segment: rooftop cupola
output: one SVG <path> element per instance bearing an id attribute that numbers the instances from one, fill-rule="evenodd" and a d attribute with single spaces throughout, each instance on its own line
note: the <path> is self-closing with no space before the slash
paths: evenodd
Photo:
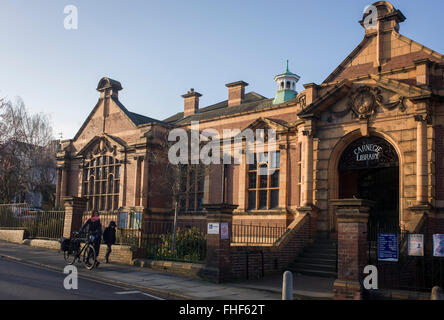
<path id="1" fill-rule="evenodd" d="M 292 99 L 297 96 L 296 85 L 300 78 L 300 76 L 289 71 L 288 62 L 287 59 L 287 64 L 286 71 L 283 73 L 275 76 L 274 80 L 278 85 L 277 92 L 273 104 L 280 104 L 288 101 Z"/>

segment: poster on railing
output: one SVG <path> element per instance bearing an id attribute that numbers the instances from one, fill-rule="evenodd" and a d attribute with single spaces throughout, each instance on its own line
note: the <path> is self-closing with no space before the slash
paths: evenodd
<path id="1" fill-rule="evenodd" d="M 221 223 L 221 238 L 222 240 L 226 240 L 229 239 L 229 232 L 228 223 Z"/>
<path id="2" fill-rule="evenodd" d="M 219 234 L 219 223 L 208 223 L 207 234 Z"/>
<path id="3" fill-rule="evenodd" d="M 444 234 L 434 234 L 433 237 L 433 256 L 436 257 L 444 257 Z"/>
<path id="4" fill-rule="evenodd" d="M 398 236 L 397 234 L 378 234 L 378 260 L 381 261 L 386 261 L 397 262 L 399 257 Z"/>
<path id="5" fill-rule="evenodd" d="M 424 256 L 424 238 L 423 234 L 409 234 L 408 237 L 408 255 L 411 256 Z"/>

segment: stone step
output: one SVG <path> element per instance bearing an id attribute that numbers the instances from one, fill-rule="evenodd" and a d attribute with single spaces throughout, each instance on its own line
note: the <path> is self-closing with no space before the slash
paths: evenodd
<path id="1" fill-rule="evenodd" d="M 297 270 L 304 270 L 321 271 L 336 272 L 336 264 L 331 265 L 316 263 L 306 263 L 298 261 L 292 264 L 291 267 Z"/>
<path id="2" fill-rule="evenodd" d="M 314 257 L 309 257 L 301 256 L 297 261 L 297 262 L 308 263 L 317 263 L 325 265 L 331 265 L 336 266 L 336 259 L 318 258 L 319 257 L 312 258 Z"/>
<path id="3" fill-rule="evenodd" d="M 323 259 L 334 260 L 336 261 L 337 256 L 336 252 L 334 253 L 328 253 L 310 252 L 304 252 L 301 257 L 305 257 L 309 258 L 318 259 L 316 258 Z"/>
<path id="4" fill-rule="evenodd" d="M 317 270 L 308 269 L 296 268 L 289 268 L 291 272 L 300 273 L 306 275 L 322 277 L 331 278 L 337 278 L 337 274 L 336 272 Z"/>

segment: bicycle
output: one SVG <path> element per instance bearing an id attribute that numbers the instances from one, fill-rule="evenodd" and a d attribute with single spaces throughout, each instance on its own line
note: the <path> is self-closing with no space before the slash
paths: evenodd
<path id="1" fill-rule="evenodd" d="M 69 244 L 64 251 L 64 258 L 66 262 L 70 265 L 74 264 L 76 260 L 81 261 L 88 270 L 92 270 L 97 264 L 97 259 L 94 247 L 94 236 L 88 233 L 85 244 L 81 248 L 81 245 L 78 232 L 75 232 L 69 240 Z"/>

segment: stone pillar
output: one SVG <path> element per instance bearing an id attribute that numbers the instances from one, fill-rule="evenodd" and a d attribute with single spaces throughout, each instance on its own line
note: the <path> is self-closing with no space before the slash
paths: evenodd
<path id="1" fill-rule="evenodd" d="M 303 169 L 302 192 L 302 206 L 308 206 L 313 203 L 313 139 L 312 135 L 311 130 L 303 130 L 303 151 L 304 149 L 302 160 Z"/>
<path id="2" fill-rule="evenodd" d="M 63 237 L 70 238 L 72 232 L 77 231 L 81 228 L 82 224 L 82 216 L 86 209 L 87 199 L 83 198 L 75 197 L 63 197 L 62 200 L 64 204 L 65 210 L 64 229 L 63 233 Z"/>
<path id="3" fill-rule="evenodd" d="M 279 194 L 279 208 L 282 208 L 284 211 L 287 207 L 287 193 L 288 187 L 287 182 L 288 176 L 288 154 L 287 145 L 284 145 L 280 147 L 280 160 L 279 185 L 281 186 Z"/>
<path id="4" fill-rule="evenodd" d="M 247 196 L 246 198 L 247 190 L 247 180 L 248 178 L 247 173 L 247 169 L 249 164 L 247 164 L 247 159 L 246 152 L 243 152 L 241 158 L 241 162 L 239 166 L 238 194 L 238 198 L 239 210 L 241 211 L 245 211 L 247 206 L 246 202 Z"/>
<path id="5" fill-rule="evenodd" d="M 210 223 L 219 224 L 219 232 L 216 234 L 207 234 L 207 242 L 206 265 L 202 275 L 206 279 L 219 283 L 228 280 L 232 279 L 231 248 L 231 236 L 232 230 L 233 210 L 237 208 L 237 205 L 223 203 L 221 204 L 205 204 L 204 207 L 207 212 L 207 225 Z M 228 227 L 228 236 L 224 239 L 222 232 L 222 228 L 224 225 Z"/>
<path id="6" fill-rule="evenodd" d="M 427 163 L 427 124 L 424 116 L 418 115 L 414 117 L 417 122 L 417 172 L 417 195 L 416 199 L 417 201 L 417 205 L 422 205 L 427 203 L 428 176 Z"/>
<path id="7" fill-rule="evenodd" d="M 341 300 L 359 300 L 363 299 L 363 293 L 362 280 L 364 275 L 363 271 L 368 262 L 367 246 L 367 226 L 370 207 L 374 205 L 372 202 L 360 199 L 343 199 L 339 200 L 331 200 L 331 204 L 337 207 L 336 209 L 338 228 L 338 256 L 337 260 L 338 266 L 338 277 L 334 284 L 334 299 Z"/>

